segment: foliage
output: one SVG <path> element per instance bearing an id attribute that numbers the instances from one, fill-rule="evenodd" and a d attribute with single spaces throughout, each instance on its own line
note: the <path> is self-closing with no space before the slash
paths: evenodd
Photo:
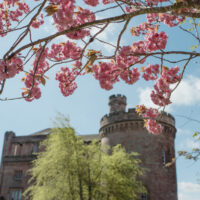
<path id="1" fill-rule="evenodd" d="M 38 154 L 38 159 L 34 161 L 31 171 L 32 177 L 31 181 L 33 184 L 29 187 L 25 193 L 25 195 L 28 199 L 37 200 L 53 200 L 51 199 L 61 200 L 65 199 L 72 200 L 106 200 L 118 200 L 125 199 L 123 200 L 135 199 L 139 193 L 144 193 L 144 189 L 141 182 L 137 179 L 144 173 L 140 165 L 140 160 L 136 159 L 137 154 L 135 153 L 127 154 L 123 148 L 120 145 L 113 147 L 111 156 L 105 153 L 101 150 L 100 142 L 94 141 L 90 144 L 85 144 L 81 136 L 76 136 L 74 129 L 67 124 L 66 126 L 53 129 L 53 131 L 48 138 L 43 144 L 47 150 Z"/>
<path id="2" fill-rule="evenodd" d="M 178 154 L 179 156 L 183 156 L 187 159 L 193 160 L 197 161 L 196 160 L 200 159 L 200 132 L 195 132 L 193 135 L 193 137 L 198 144 L 199 144 L 199 148 L 193 148 L 191 152 L 185 151 L 179 151 Z"/>
<path id="3" fill-rule="evenodd" d="M 23 98 L 27 101 L 32 101 L 41 97 L 41 87 L 46 85 L 50 71 L 54 68 L 57 68 L 55 78 L 58 82 L 61 93 L 65 96 L 72 95 L 78 86 L 76 82 L 77 78 L 89 74 L 99 81 L 101 87 L 107 90 L 112 89 L 114 84 L 120 81 L 124 81 L 128 84 L 135 84 L 139 79 L 143 78 L 147 81 L 154 81 L 154 87 L 151 93 L 151 99 L 153 103 L 163 108 L 171 103 L 171 95 L 181 82 L 186 68 L 192 60 L 196 59 L 200 56 L 199 49 L 199 29 L 200 7 L 199 0 L 101 0 L 31 0 L 27 1 L 21 0 L 4 0 L 0 5 L 0 36 L 6 39 L 13 35 L 17 39 L 7 45 L 7 49 L 0 59 L 0 95 L 4 92 L 5 85 L 10 78 L 14 78 L 18 74 L 24 74 L 23 80 L 25 87 L 22 88 L 21 96 L 12 98 L 0 98 L 0 100 L 10 100 Z M 177 29 L 186 33 L 193 38 L 194 44 L 183 51 L 179 46 L 174 43 L 175 51 L 166 47 L 171 36 L 168 32 L 169 28 L 173 29 L 172 33 L 176 34 Z M 147 118 L 145 123 L 148 130 L 153 133 L 158 134 L 162 131 L 161 125 L 157 124 L 158 119 L 148 114 L 148 108 L 146 114 Z M 109 28 L 113 23 L 122 25 L 114 33 L 116 43 L 114 44 L 107 40 L 102 40 L 98 37 Z M 105 45 L 114 49 L 109 57 L 102 49 Z M 122 45 L 122 40 L 125 34 L 133 37 L 129 40 L 127 45 Z M 55 33 L 50 32 L 47 36 L 44 34 L 44 27 L 50 27 Z M 140 24 L 131 25 L 132 22 L 139 17 L 141 15 Z M 103 14 L 103 18 L 97 19 L 99 13 Z M 63 41 L 57 41 L 60 36 L 64 37 Z M 35 33 L 43 33 L 39 35 Z"/>

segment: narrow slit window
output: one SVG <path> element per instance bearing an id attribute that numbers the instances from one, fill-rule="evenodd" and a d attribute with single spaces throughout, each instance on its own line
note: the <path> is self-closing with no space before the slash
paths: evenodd
<path id="1" fill-rule="evenodd" d="M 166 154 L 165 150 L 162 150 L 162 165 L 165 165 L 166 163 Z"/>
<path id="2" fill-rule="evenodd" d="M 14 149 L 14 154 L 16 157 L 17 154 L 18 146 L 19 145 L 15 144 Z"/>

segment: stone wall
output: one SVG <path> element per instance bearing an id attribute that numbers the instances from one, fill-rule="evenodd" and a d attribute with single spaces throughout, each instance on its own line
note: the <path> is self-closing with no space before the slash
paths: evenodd
<path id="1" fill-rule="evenodd" d="M 145 176 L 143 177 L 143 181 L 148 191 L 148 200 L 177 200 L 176 168 L 175 163 L 168 167 L 165 166 L 166 163 L 171 162 L 175 155 L 174 142 L 176 130 L 175 127 L 175 120 L 172 115 L 163 112 L 157 120 L 162 124 L 164 128 L 162 134 L 158 135 L 154 135 L 147 132 L 147 131 L 144 127 L 144 123 L 142 118 L 137 114 L 135 109 L 129 109 L 127 113 L 123 107 L 123 110 L 118 110 L 110 108 L 110 113 L 102 118 L 100 124 L 100 135 L 103 148 L 107 150 L 110 154 L 108 146 L 114 146 L 120 144 L 125 148 L 127 152 L 135 152 L 139 153 L 139 157 L 142 161 L 142 166 L 146 168 Z M 115 106 L 118 100 L 125 105 L 124 96 L 112 96 L 112 102 L 115 102 Z M 112 105 L 109 101 L 109 106 L 112 107 Z"/>

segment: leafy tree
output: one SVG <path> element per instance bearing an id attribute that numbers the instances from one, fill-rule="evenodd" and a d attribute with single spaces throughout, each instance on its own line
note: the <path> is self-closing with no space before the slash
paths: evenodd
<path id="1" fill-rule="evenodd" d="M 61 200 L 65 199 L 72 200 L 118 200 L 125 199 L 123 200 L 136 199 L 139 193 L 144 193 L 144 188 L 138 178 L 144 173 L 140 165 L 140 160 L 136 159 L 137 154 L 135 153 L 127 154 L 121 146 L 117 146 L 112 149 L 112 154 L 108 155 L 101 150 L 101 146 L 98 141 L 94 141 L 90 144 L 85 144 L 81 136 L 75 136 L 75 131 L 67 123 L 67 126 L 53 129 L 53 131 L 48 138 L 42 145 L 44 145 L 46 150 L 38 154 L 38 159 L 34 161 L 33 166 L 31 170 L 32 178 L 31 180 L 32 184 L 25 193 L 25 195 L 28 199 L 37 200 Z"/>
<path id="2" fill-rule="evenodd" d="M 153 103 L 161 107 L 161 109 L 171 103 L 171 95 L 180 83 L 183 77 L 185 70 L 193 60 L 195 62 L 200 57 L 199 48 L 200 4 L 199 0 L 81 0 L 5 0 L 0 3 L 1 14 L 0 15 L 0 35 L 3 39 L 8 41 L 12 37 L 17 38 L 7 44 L 7 49 L 0 57 L 0 95 L 2 95 L 8 79 L 16 77 L 17 74 L 24 74 L 23 80 L 25 85 L 22 90 L 21 95 L 14 97 L 1 96 L 0 100 L 10 100 L 23 98 L 27 101 L 32 101 L 41 97 L 41 87 L 45 84 L 52 69 L 57 67 L 55 78 L 59 83 L 59 88 L 64 96 L 72 95 L 77 87 L 76 81 L 78 77 L 89 74 L 99 81 L 101 87 L 107 90 L 112 89 L 115 83 L 122 80 L 129 84 L 133 84 L 143 77 L 147 81 L 155 81 L 151 96 Z M 173 34 L 180 34 L 180 30 L 192 38 L 192 46 L 188 46 L 183 50 L 179 42 L 183 42 L 182 37 L 178 42 L 174 41 L 174 49 L 170 49 L 167 44 Z M 156 114 L 145 110 L 146 126 L 149 132 L 159 134 L 162 130 L 161 126 L 156 123 Z M 121 24 L 114 34 L 116 43 L 114 44 L 107 40 L 102 40 L 99 36 L 108 29 L 111 24 Z M 103 45 L 113 48 L 109 56 L 103 50 Z M 133 36 L 126 45 L 122 45 L 122 38 Z M 45 34 L 44 27 L 48 27 L 55 32 L 50 31 L 48 35 Z M 100 19 L 97 19 L 99 12 L 104 16 Z M 132 25 L 138 18 L 141 23 Z M 64 37 L 63 41 L 57 41 L 60 36 Z"/>

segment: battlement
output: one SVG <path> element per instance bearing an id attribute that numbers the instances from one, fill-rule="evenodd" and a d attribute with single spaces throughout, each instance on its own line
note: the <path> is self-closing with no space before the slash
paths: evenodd
<path id="1" fill-rule="evenodd" d="M 117 123 L 117 122 L 130 121 L 143 121 L 143 119 L 142 117 L 138 115 L 135 108 L 132 108 L 127 111 L 129 112 L 121 111 L 112 113 L 104 115 L 101 120 L 100 122 L 100 126 L 101 128 L 110 124 Z M 166 124 L 174 127 L 175 125 L 175 121 L 174 117 L 170 114 L 165 112 L 162 112 L 157 119 L 160 122 L 164 124 Z"/>
<path id="2" fill-rule="evenodd" d="M 135 108 L 128 109 L 127 113 L 126 110 L 126 97 L 123 95 L 117 94 L 119 95 L 111 95 L 109 99 L 110 113 L 103 116 L 100 122 L 100 131 L 109 126 L 114 126 L 117 124 L 121 123 L 125 123 L 130 122 L 131 124 L 133 123 L 137 123 L 137 126 L 139 129 L 140 125 L 143 129 L 144 125 L 144 121 L 143 117 L 139 116 Z M 166 127 L 170 127 L 174 129 L 175 127 L 175 120 L 173 116 L 172 115 L 165 112 L 161 112 L 157 119 L 160 123 Z"/>
<path id="3" fill-rule="evenodd" d="M 117 99 L 120 100 L 125 100 L 126 102 L 126 96 L 124 95 L 119 94 L 115 95 L 111 95 L 109 98 L 109 100 Z"/>
<path id="4" fill-rule="evenodd" d="M 122 111 L 125 111 L 126 107 L 126 96 L 118 94 L 119 95 L 113 95 L 109 97 L 109 101 L 110 113 L 114 113 Z"/>

